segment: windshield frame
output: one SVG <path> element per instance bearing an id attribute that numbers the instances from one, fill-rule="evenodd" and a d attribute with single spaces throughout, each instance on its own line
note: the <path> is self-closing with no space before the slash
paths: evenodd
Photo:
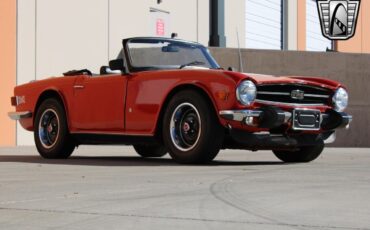
<path id="1" fill-rule="evenodd" d="M 194 46 L 200 50 L 206 59 L 209 63 L 211 69 L 219 69 L 220 67 L 216 61 L 212 56 L 207 47 L 195 42 L 185 41 L 186 40 L 168 38 L 158 37 L 135 37 L 133 38 L 123 39 L 123 44 L 127 68 L 128 68 L 130 72 L 136 72 L 154 70 L 161 70 L 180 69 L 178 68 L 166 66 L 161 67 L 159 66 L 134 66 L 132 63 L 130 52 L 129 44 L 133 41 L 137 42 L 141 42 L 150 44 L 154 44 L 162 42 L 166 42 L 175 43 L 184 46 Z"/>

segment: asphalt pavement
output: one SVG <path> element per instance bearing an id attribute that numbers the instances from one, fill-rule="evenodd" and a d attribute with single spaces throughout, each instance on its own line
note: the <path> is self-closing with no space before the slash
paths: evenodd
<path id="1" fill-rule="evenodd" d="M 39 157 L 34 147 L 0 148 L 0 229 L 12 230 L 27 229 L 72 229 L 133 229 L 137 230 L 160 229 L 195 229 L 257 229 L 269 230 L 290 229 L 351 230 L 370 229 L 370 149 L 348 148 L 327 148 L 319 159 L 309 164 L 283 164 L 269 151 L 254 152 L 225 150 L 220 153 L 215 162 L 209 165 L 194 166 L 176 164 L 167 156 L 163 158 L 144 159 L 137 156 L 131 147 L 93 146 L 81 146 L 68 160 L 46 160 Z"/>

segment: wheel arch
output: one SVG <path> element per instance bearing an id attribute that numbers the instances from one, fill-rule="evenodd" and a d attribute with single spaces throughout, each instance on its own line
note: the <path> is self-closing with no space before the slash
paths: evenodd
<path id="1" fill-rule="evenodd" d="M 201 94 L 209 103 L 213 105 L 212 108 L 218 119 L 219 117 L 217 113 L 217 105 L 210 93 L 206 88 L 199 84 L 193 83 L 184 83 L 186 84 L 182 84 L 175 87 L 166 95 L 165 99 L 162 104 L 161 108 L 156 120 L 157 120 L 155 128 L 154 133 L 158 140 L 162 140 L 162 133 L 163 117 L 166 109 L 170 101 L 173 97 L 176 94 L 182 91 L 187 90 L 193 90 Z"/>
<path id="2" fill-rule="evenodd" d="M 37 100 L 34 110 L 35 111 L 34 113 L 36 114 L 39 107 L 43 101 L 50 98 L 54 98 L 60 101 L 64 109 L 66 117 L 68 128 L 69 126 L 68 111 L 67 104 L 63 95 L 59 90 L 55 89 L 46 89 L 40 94 Z M 36 116 L 33 116 L 33 125 L 35 121 L 34 120 Z"/>

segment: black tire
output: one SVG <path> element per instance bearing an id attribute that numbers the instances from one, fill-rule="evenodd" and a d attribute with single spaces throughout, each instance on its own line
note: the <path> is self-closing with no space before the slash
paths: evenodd
<path id="1" fill-rule="evenodd" d="M 51 98 L 43 101 L 37 110 L 34 122 L 34 138 L 37 149 L 40 155 L 45 158 L 52 159 L 64 159 L 69 157 L 72 153 L 75 148 L 75 144 L 69 132 L 64 108 L 61 102 L 55 98 Z"/>
<path id="2" fill-rule="evenodd" d="M 219 122 L 218 118 L 211 102 L 201 94 L 194 90 L 183 90 L 172 97 L 165 111 L 162 130 L 163 136 L 163 140 L 171 156 L 176 162 L 186 164 L 192 164 L 207 163 L 213 160 L 217 155 L 223 143 L 224 135 L 224 129 Z"/>
<path id="3" fill-rule="evenodd" d="M 273 150 L 273 152 L 277 158 L 278 158 L 284 162 L 289 163 L 306 163 L 310 162 L 314 160 L 320 156 L 324 148 L 324 143 L 320 143 L 320 144 L 312 146 L 308 146 L 302 147 L 298 150 L 292 151 L 281 151 Z"/>
<path id="4" fill-rule="evenodd" d="M 138 145 L 133 145 L 134 148 L 137 153 L 141 156 L 145 158 L 154 157 L 161 157 L 167 154 L 168 151 L 167 150 L 165 146 L 157 144 L 136 144 Z"/>

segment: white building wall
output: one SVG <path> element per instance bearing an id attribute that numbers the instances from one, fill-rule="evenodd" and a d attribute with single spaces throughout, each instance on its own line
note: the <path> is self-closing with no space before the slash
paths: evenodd
<path id="1" fill-rule="evenodd" d="M 36 55 L 35 48 L 35 31 L 36 33 L 35 26 L 36 23 L 35 18 L 36 9 L 35 4 L 35 0 L 18 0 L 17 25 L 17 85 L 24 84 L 36 79 L 35 56 Z M 17 123 L 17 145 L 33 145 L 33 133 L 25 130 Z"/>
<path id="2" fill-rule="evenodd" d="M 170 12 L 171 23 L 170 23 L 171 31 L 179 34 L 179 38 L 193 41 L 197 41 L 197 9 L 196 11 L 197 5 L 197 0 L 185 0 L 187 1 L 179 0 L 165 0 L 160 4 L 153 7 Z"/>
<path id="3" fill-rule="evenodd" d="M 136 1 L 114 0 L 110 0 L 109 3 L 109 58 L 112 59 L 116 58 L 118 54 L 122 47 L 122 39 L 124 38 L 140 36 L 148 36 L 149 30 L 149 4 L 155 1 L 145 0 Z"/>
<path id="4" fill-rule="evenodd" d="M 98 72 L 100 66 L 108 62 L 108 5 L 106 0 L 37 0 L 37 24 L 36 71 L 37 78 L 41 79 L 52 75 L 57 76 L 66 71 L 73 69 L 87 68 L 94 72 Z"/>
<path id="5" fill-rule="evenodd" d="M 119 0 L 110 0 L 110 11 L 109 19 L 110 23 L 109 32 L 109 47 L 110 58 L 116 58 L 122 44 L 121 42 L 123 38 L 139 36 L 154 36 L 151 31 L 153 30 L 151 20 L 150 9 L 152 8 L 163 11 L 169 12 L 169 23 L 165 25 L 169 33 L 176 32 L 180 39 L 195 41 L 202 43 L 204 45 L 208 45 L 209 35 L 209 0 L 189 0 L 185 1 L 181 0 L 167 0 L 158 5 L 156 0 L 146 0 L 136 1 L 136 3 Z"/>
<path id="6" fill-rule="evenodd" d="M 209 38 L 209 1 L 207 0 L 197 0 L 198 8 L 198 39 L 197 41 L 206 46 L 208 46 Z"/>
<path id="7" fill-rule="evenodd" d="M 286 0 L 285 3 L 286 10 L 285 15 L 285 26 L 287 26 L 285 33 L 286 39 L 285 43 L 285 48 L 288 50 L 297 50 L 298 46 L 298 4 L 297 0 Z"/>

